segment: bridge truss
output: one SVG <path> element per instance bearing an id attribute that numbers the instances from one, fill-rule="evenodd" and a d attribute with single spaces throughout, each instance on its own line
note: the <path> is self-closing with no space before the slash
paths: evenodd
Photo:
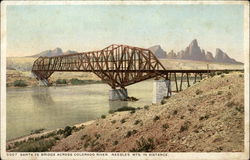
<path id="1" fill-rule="evenodd" d="M 120 87 L 124 87 L 141 81 L 155 77 L 161 74 L 160 70 L 165 70 L 164 67 L 150 50 L 141 48 L 124 45 L 117 45 L 113 44 L 101 50 L 97 51 L 86 52 L 66 55 L 50 57 L 40 57 L 35 61 L 33 65 L 32 72 L 36 75 L 37 79 L 42 80 L 48 81 L 48 79 L 53 73 L 57 71 L 62 72 L 66 71 L 69 72 L 92 72 L 102 79 L 102 81 L 108 84 L 113 88 Z"/>
<path id="2" fill-rule="evenodd" d="M 38 80 L 45 82 L 45 84 L 49 84 L 48 78 L 55 72 L 92 72 L 96 74 L 102 81 L 110 85 L 114 89 L 117 87 L 123 88 L 129 85 L 152 78 L 156 77 L 163 77 L 172 81 L 174 81 L 176 88 L 176 92 L 182 90 L 182 85 L 185 80 L 190 87 L 190 78 L 192 74 L 195 83 L 198 77 L 202 80 L 202 75 L 208 75 L 212 72 L 222 72 L 227 71 L 225 70 L 172 70 L 166 69 L 150 50 L 142 48 L 125 45 L 119 45 L 113 44 L 101 50 L 97 51 L 86 52 L 50 57 L 40 57 L 34 61 L 32 71 Z M 243 71 L 241 70 L 227 70 L 228 71 Z M 178 86 L 178 77 L 180 83 Z"/>

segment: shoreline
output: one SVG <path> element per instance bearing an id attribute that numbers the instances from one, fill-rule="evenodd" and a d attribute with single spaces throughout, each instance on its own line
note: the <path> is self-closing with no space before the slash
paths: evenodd
<path id="1" fill-rule="evenodd" d="M 79 86 L 83 85 L 98 84 L 107 84 L 105 83 L 104 83 L 100 80 L 96 80 L 96 82 L 83 84 L 76 84 L 78 85 L 70 84 L 55 84 L 48 86 L 40 85 L 36 85 L 34 86 L 30 85 L 22 87 L 18 86 L 6 86 L 6 88 L 28 88 L 43 87 L 57 87 L 72 86 Z"/>
<path id="2" fill-rule="evenodd" d="M 18 137 L 8 140 L 6 140 L 7 145 L 8 144 L 18 142 L 25 141 L 29 139 L 30 138 L 35 138 L 43 136 L 48 134 L 51 133 L 55 132 L 61 129 L 65 129 L 63 128 L 58 128 L 56 129 L 50 130 L 39 133 L 31 134 Z M 98 119 L 94 119 L 96 120 L 92 120 L 81 123 L 75 124 L 71 127 L 76 126 L 74 127 L 78 128 L 82 126 L 87 126 L 95 122 Z"/>

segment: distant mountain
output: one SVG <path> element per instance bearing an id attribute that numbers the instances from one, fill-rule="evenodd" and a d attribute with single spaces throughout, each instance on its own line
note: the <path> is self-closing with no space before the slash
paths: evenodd
<path id="1" fill-rule="evenodd" d="M 207 50 L 206 59 L 207 61 L 214 62 L 215 60 L 212 53 L 208 51 Z"/>
<path id="2" fill-rule="evenodd" d="M 172 50 L 171 52 L 167 53 L 159 46 L 161 45 L 157 45 L 149 48 L 156 56 L 158 58 L 178 59 L 188 60 L 203 61 L 213 62 L 226 63 L 239 64 L 244 64 L 240 62 L 239 62 L 232 58 L 231 58 L 219 48 L 216 49 L 216 54 L 214 58 L 213 55 L 210 51 L 205 52 L 205 50 L 200 48 L 196 39 L 194 39 L 185 50 L 182 50 L 177 53 L 176 53 Z"/>
<path id="3" fill-rule="evenodd" d="M 60 56 L 60 55 L 73 54 L 78 52 L 69 50 L 65 52 L 63 52 L 61 48 L 56 48 L 53 50 L 47 50 L 31 56 L 29 57 L 40 57 L 40 56 L 45 57 Z"/>
<path id="4" fill-rule="evenodd" d="M 156 57 L 162 59 L 163 58 L 167 58 L 166 53 L 161 47 L 160 45 L 156 45 L 149 48 L 149 50 L 150 50 L 154 53 Z"/>

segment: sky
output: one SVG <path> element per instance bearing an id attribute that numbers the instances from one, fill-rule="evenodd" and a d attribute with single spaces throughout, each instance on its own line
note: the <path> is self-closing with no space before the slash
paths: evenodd
<path id="1" fill-rule="evenodd" d="M 25 56 L 37 54 L 45 50 L 53 49 L 59 46 L 63 51 L 70 50 L 74 50 L 79 52 L 96 50 L 100 50 L 111 44 L 124 44 L 146 48 L 156 45 L 160 45 L 164 50 L 168 52 L 172 50 L 176 52 L 186 48 L 193 39 L 197 39 L 198 43 L 200 47 L 215 54 L 216 48 L 220 48 L 230 56 L 240 61 L 244 61 L 243 52 L 244 36 L 243 28 L 244 6 L 239 4 L 227 5 L 223 4 L 215 5 L 175 5 L 166 4 L 162 5 L 19 5 L 7 6 L 7 56 Z"/>

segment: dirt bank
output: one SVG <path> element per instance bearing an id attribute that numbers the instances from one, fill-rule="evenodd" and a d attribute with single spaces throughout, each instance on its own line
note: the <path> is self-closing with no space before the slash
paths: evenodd
<path id="1" fill-rule="evenodd" d="M 51 151 L 129 151 L 142 151 L 165 152 L 238 152 L 244 150 L 244 81 L 243 74 L 239 73 L 230 73 L 232 74 L 219 75 L 212 78 L 206 79 L 179 93 L 168 99 L 166 104 L 150 106 L 143 109 L 138 110 L 134 113 L 129 111 L 123 112 L 117 112 L 109 115 L 104 119 L 97 119 L 94 123 L 58 142 L 52 147 Z"/>

